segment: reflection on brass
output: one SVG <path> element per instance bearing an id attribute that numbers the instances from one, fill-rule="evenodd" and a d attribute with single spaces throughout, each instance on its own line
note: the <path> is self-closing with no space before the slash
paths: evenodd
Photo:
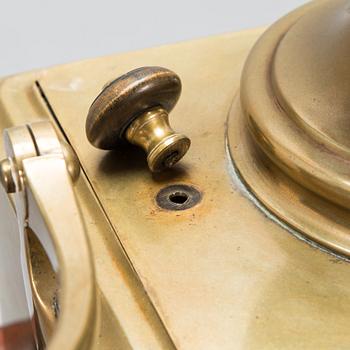
<path id="1" fill-rule="evenodd" d="M 174 132 L 169 125 L 168 113 L 173 109 L 181 93 L 181 82 L 178 76 L 172 71 L 159 67 L 145 67 L 134 70 L 107 84 L 90 108 L 86 123 L 86 131 L 89 141 L 98 148 L 107 149 L 114 149 L 125 140 L 141 147 L 146 151 L 149 168 L 153 172 L 158 172 L 174 166 L 186 153 L 190 145 L 190 139 L 183 135 Z"/>
<path id="2" fill-rule="evenodd" d="M 229 141 L 232 157 L 243 179 L 262 203 L 283 220 L 315 241 L 343 255 L 350 255 L 350 217 L 348 213 L 350 206 L 350 146 L 349 139 L 350 129 L 349 116 L 350 104 L 349 100 L 350 90 L 350 46 L 345 44 L 350 38 L 349 2 L 342 0 L 314 2 L 295 11 L 270 27 L 257 43 L 249 55 L 243 71 L 240 95 L 234 102 L 229 119 Z M 237 152 L 237 146 L 241 151 Z"/>
<path id="3" fill-rule="evenodd" d="M 349 348 L 350 296 L 349 259 L 350 255 L 349 124 L 350 69 L 348 65 L 350 29 L 349 0 L 318 0 L 298 9 L 275 24 L 263 36 L 261 29 L 214 37 L 193 42 L 91 60 L 8 78 L 0 82 L 0 128 L 6 129 L 3 156 L 10 159 L 15 191 L 9 197 L 14 197 L 16 219 L 21 235 L 29 229 L 39 242 L 31 241 L 30 252 L 46 253 L 48 261 L 30 260 L 39 264 L 31 275 L 31 292 L 48 349 L 57 349 L 345 349 Z M 166 120 L 180 93 L 180 83 L 172 72 L 158 68 L 144 68 L 109 83 L 91 106 L 87 124 L 84 118 L 91 102 L 102 86 L 114 76 L 149 63 L 170 67 L 180 75 L 185 87 L 181 102 L 172 113 L 174 129 L 184 126 L 191 135 L 193 146 L 182 166 L 150 176 L 144 165 L 144 157 L 133 147 L 127 153 L 117 146 L 125 140 L 142 146 L 154 163 L 153 153 L 164 138 L 174 137 Z M 171 166 L 178 154 L 171 152 L 162 162 Z M 97 147 L 116 150 L 101 157 L 101 150 L 91 146 L 89 140 Z M 72 148 L 79 160 L 60 143 L 64 138 Z M 79 163 L 83 170 L 78 178 L 75 174 Z M 58 276 L 54 284 L 45 276 Z M 57 287 L 59 298 L 52 302 Z M 46 120 L 35 124 L 39 117 Z"/>
<path id="4" fill-rule="evenodd" d="M 63 156 L 65 160 L 68 172 L 70 175 L 73 182 L 75 182 L 78 180 L 80 173 L 80 167 L 79 160 L 75 152 L 72 148 L 67 142 L 61 141 L 60 143 L 62 151 Z"/>
<path id="5" fill-rule="evenodd" d="M 33 292 L 33 299 L 38 317 L 39 325 L 38 329 L 43 333 L 43 338 L 49 340 L 53 334 L 59 314 L 59 303 L 58 299 L 59 289 L 59 277 L 53 269 L 49 259 L 42 245 L 34 233 L 29 229 L 27 230 L 28 240 L 28 247 L 29 273 L 31 285 Z"/>
<path id="6" fill-rule="evenodd" d="M 50 349 L 86 349 L 93 345 L 95 329 L 97 322 L 98 302 L 95 285 L 92 259 L 82 219 L 72 186 L 71 177 L 77 178 L 79 173 L 75 168 L 78 164 L 68 147 L 64 147 L 71 155 L 65 160 L 62 146 L 50 121 L 39 121 L 4 130 L 4 142 L 7 156 L 13 164 L 10 168 L 15 184 L 13 193 L 20 238 L 19 257 L 21 261 L 25 285 L 31 286 L 31 290 L 26 289 L 28 310 L 38 314 L 38 323 L 33 328 L 33 332 L 37 332 L 36 338 L 40 339 L 42 333 Z M 52 305 L 59 296 L 60 302 L 60 311 Z M 44 249 L 47 256 L 41 255 L 41 259 L 37 260 L 39 252 Z M 51 281 L 53 275 L 59 276 L 59 281 Z M 59 294 L 52 294 L 55 289 L 59 289 Z M 30 248 L 28 236 L 33 236 L 31 242 Z M 40 276 L 39 271 L 47 277 Z M 34 242 L 40 242 L 40 247 Z M 41 261 L 41 267 L 36 266 Z M 55 319 L 58 315 L 57 325 Z"/>
<path id="7" fill-rule="evenodd" d="M 0 162 L 0 177 L 1 183 L 7 193 L 14 193 L 15 191 L 15 183 L 12 174 L 11 166 L 11 162 L 10 159 L 5 159 Z"/>

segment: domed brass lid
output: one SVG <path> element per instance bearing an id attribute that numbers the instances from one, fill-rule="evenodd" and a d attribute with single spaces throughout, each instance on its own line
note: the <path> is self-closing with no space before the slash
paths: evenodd
<path id="1" fill-rule="evenodd" d="M 350 209 L 350 140 L 349 136 L 350 128 L 350 2 L 345 0 L 320 1 L 300 18 L 294 12 L 268 31 L 255 48 L 248 60 L 242 80 L 241 98 L 243 110 L 249 117 L 249 126 L 258 143 L 271 158 L 276 163 L 296 181 L 323 196 Z"/>
<path id="2" fill-rule="evenodd" d="M 339 153 L 343 151 L 348 155 L 350 151 L 350 8 L 350 1 L 337 1 L 333 0 L 317 8 L 309 14 L 300 19 L 286 34 L 279 44 L 274 60 L 272 70 L 272 81 L 277 98 L 284 111 L 304 129 L 307 134 L 311 134 L 319 142 Z"/>
<path id="3" fill-rule="evenodd" d="M 350 0 L 320 0 L 311 3 L 291 13 L 272 26 L 260 39 L 249 55 L 243 72 L 239 100 L 235 102 L 230 115 L 229 132 L 229 141 L 232 157 L 243 178 L 261 200 L 285 221 L 293 222 L 293 226 L 325 245 L 346 254 L 350 253 L 350 232 L 344 232 L 350 228 L 350 223 L 346 222 L 344 210 L 350 209 Z M 240 137 L 232 128 L 243 128 L 243 124 L 253 142 L 264 155 L 252 154 L 248 157 L 255 157 L 251 165 L 257 171 L 264 171 L 257 168 L 257 158 L 267 157 L 262 166 L 277 167 L 284 177 L 295 184 L 289 186 L 289 194 L 279 204 L 273 199 L 275 194 L 259 188 L 257 175 L 253 175 L 252 169 L 248 170 L 247 154 L 244 160 L 234 147 L 239 147 L 233 135 Z M 336 225 L 343 225 L 339 231 L 343 238 L 342 242 L 330 232 L 332 228 L 333 219 L 333 231 L 337 231 Z M 265 179 L 278 187 L 277 179 Z M 267 165 L 267 160 L 272 161 L 272 165 Z M 332 210 L 334 215 L 326 217 Z M 236 118 L 244 118 L 239 123 Z"/>

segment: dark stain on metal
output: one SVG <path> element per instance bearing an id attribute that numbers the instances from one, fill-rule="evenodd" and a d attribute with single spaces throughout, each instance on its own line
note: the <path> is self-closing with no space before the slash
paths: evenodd
<path id="1" fill-rule="evenodd" d="M 172 211 L 176 211 L 189 209 L 193 207 L 199 203 L 202 199 L 202 195 L 197 189 L 192 186 L 181 184 L 171 185 L 164 188 L 159 191 L 156 197 L 157 204 L 160 208 Z"/>

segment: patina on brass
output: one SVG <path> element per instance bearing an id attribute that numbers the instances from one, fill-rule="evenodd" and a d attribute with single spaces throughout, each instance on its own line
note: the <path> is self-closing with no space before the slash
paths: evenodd
<path id="1" fill-rule="evenodd" d="M 202 194 L 198 190 L 192 186 L 185 185 L 181 184 L 175 184 L 161 189 L 156 196 L 156 201 L 159 207 L 168 210 L 178 211 L 183 210 L 187 210 L 191 208 L 200 203 L 202 198 Z"/>
<path id="2" fill-rule="evenodd" d="M 325 0 L 313 2 L 288 15 L 272 26 L 259 40 L 250 54 L 243 71 L 239 95 L 233 104 L 229 120 L 229 143 L 232 157 L 243 179 L 259 200 L 281 219 L 300 231 L 313 240 L 341 254 L 350 255 L 350 217 L 348 211 L 350 207 L 350 120 L 349 116 L 350 106 L 350 45 L 350 2 L 345 0 Z"/>
<path id="3" fill-rule="evenodd" d="M 184 156 L 190 146 L 190 139 L 184 135 L 173 132 L 169 124 L 168 113 L 173 109 L 181 93 L 181 81 L 175 73 L 167 69 L 159 67 L 144 67 L 132 71 L 107 84 L 90 108 L 86 123 L 86 131 L 89 141 L 98 148 L 107 149 L 114 149 L 126 140 L 133 144 L 140 146 L 146 151 L 148 164 L 151 171 L 156 172 L 172 167 Z"/>
<path id="4" fill-rule="evenodd" d="M 289 38 L 288 31 L 302 22 L 302 18 L 325 11 L 321 18 L 327 22 L 327 8 L 338 13 L 318 41 L 321 51 L 323 38 L 340 28 L 337 22 L 346 22 L 345 1 L 318 1 L 296 11 L 271 28 L 253 50 L 244 71 L 240 89 L 240 79 L 246 58 L 262 30 L 225 35 L 192 42 L 92 60 L 8 78 L 0 83 L 1 129 L 37 120 L 39 115 L 58 124 L 61 137 L 67 139 L 78 155 L 83 171 L 75 185 L 76 193 L 85 222 L 96 270 L 96 296 L 101 302 L 101 318 L 97 325 L 98 337 L 85 347 L 100 349 L 289 349 L 347 349 L 349 345 L 350 297 L 349 263 L 334 253 L 349 254 L 349 211 L 343 197 L 324 194 L 325 182 L 318 192 L 301 179 L 308 168 L 300 166 L 296 151 L 305 150 L 302 160 L 313 165 L 320 161 L 312 174 L 317 179 L 323 162 L 316 147 L 305 148 L 304 140 L 318 146 L 313 134 L 317 120 L 288 112 L 286 105 L 308 106 L 307 89 L 294 100 L 289 88 L 278 90 L 274 85 L 286 86 L 300 79 L 316 79 L 322 72 L 305 71 L 304 75 L 296 77 L 287 58 L 283 76 L 269 64 L 279 55 L 277 44 Z M 177 169 L 151 176 L 134 149 L 104 153 L 90 145 L 85 134 L 85 114 L 101 86 L 113 76 L 146 64 L 168 66 L 181 75 L 187 89 L 172 116 L 175 128 L 182 125 L 191 135 L 194 147 Z M 157 204 L 157 193 L 176 184 L 194 186 L 204 195 L 197 205 L 182 211 L 165 210 Z M 83 309 L 75 313 L 76 321 L 61 337 L 61 349 L 77 348 L 70 343 L 72 336 L 83 341 L 87 334 L 76 329 L 95 329 L 93 323 L 80 324 L 86 321 Z M 52 228 L 62 250 L 63 246 L 79 261 L 84 250 L 75 240 L 75 234 L 59 236 L 55 224 Z M 325 154 L 330 152 L 331 137 L 344 144 L 344 136 L 335 136 L 335 130 L 328 130 Z M 314 47 L 318 24 L 322 28 L 320 17 L 310 32 L 316 34 L 304 45 Z M 52 338 L 59 337 L 67 319 L 59 319 Z M 42 203 L 51 204 L 54 192 L 46 187 Z M 82 301 L 80 293 L 69 305 L 75 311 Z M 47 162 L 39 171 L 49 170 L 53 177 L 56 170 Z M 51 209 L 41 206 L 39 212 L 45 219 Z M 344 155 L 334 146 L 333 153 L 339 162 Z M 269 122 L 270 133 L 261 127 L 263 117 Z M 61 228 L 77 216 L 71 215 L 63 223 L 56 217 Z M 299 40 L 310 34 L 302 31 L 293 38 Z M 340 85 L 339 76 L 332 83 L 336 91 Z M 42 174 L 36 181 L 35 186 L 45 181 Z M 325 253 L 316 242 L 332 250 Z M 281 128 L 280 119 L 292 128 Z M 296 51 L 302 63 L 303 49 Z M 284 74 L 289 74 L 289 82 L 282 82 Z M 64 211 L 73 198 L 61 205 Z M 286 151 L 285 143 L 295 147 Z M 290 158 L 277 158 L 281 153 Z"/>

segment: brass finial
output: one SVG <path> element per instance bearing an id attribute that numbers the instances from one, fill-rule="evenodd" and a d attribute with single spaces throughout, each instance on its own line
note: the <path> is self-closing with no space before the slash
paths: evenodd
<path id="1" fill-rule="evenodd" d="M 190 139 L 184 135 L 174 132 L 169 123 L 168 113 L 173 109 L 181 93 L 181 81 L 175 73 L 167 69 L 159 67 L 144 67 L 132 71 L 107 84 L 91 106 L 86 120 L 86 131 L 89 141 L 95 146 L 102 149 L 114 149 L 125 140 L 141 147 L 146 151 L 147 155 L 148 166 L 152 172 L 159 172 L 176 164 L 186 153 L 190 145 Z"/>

